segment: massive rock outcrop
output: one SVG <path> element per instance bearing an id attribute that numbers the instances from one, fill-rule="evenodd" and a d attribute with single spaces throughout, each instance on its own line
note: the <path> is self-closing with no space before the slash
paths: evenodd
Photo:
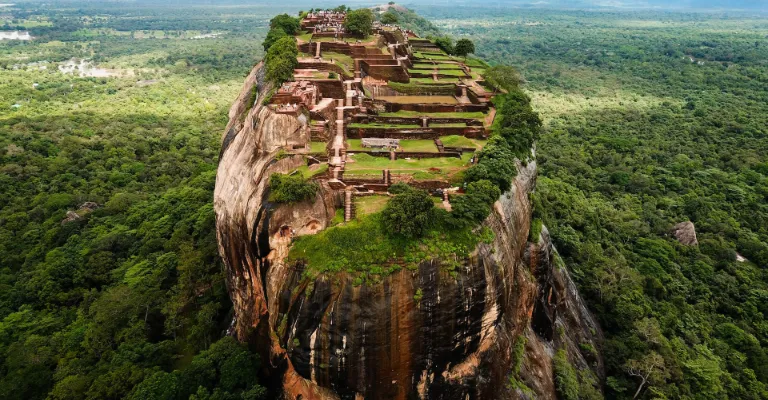
<path id="1" fill-rule="evenodd" d="M 528 241 L 532 213 L 530 199 L 536 183 L 536 162 L 518 163 L 518 172 L 511 189 L 500 197 L 484 224 L 495 233 L 492 243 L 480 243 L 453 276 L 442 268 L 439 261 L 422 262 L 416 270 L 403 269 L 374 284 L 355 285 L 352 276 L 342 273 L 306 278 L 301 269 L 282 261 L 291 243 L 280 235 L 285 227 L 308 234 L 327 227 L 341 201 L 331 188 L 323 187 L 314 201 L 279 207 L 267 201 L 268 177 L 272 172 L 287 172 L 304 163 L 302 156 L 277 157 L 281 143 L 304 140 L 309 128 L 292 116 L 275 113 L 261 103 L 270 86 L 264 83 L 262 65 L 257 65 L 247 78 L 242 92 L 230 111 L 230 122 L 224 135 L 214 199 L 220 252 L 226 266 L 229 290 L 234 306 L 233 335 L 257 349 L 263 357 L 266 372 L 286 399 L 453 399 L 556 398 L 551 360 L 556 348 L 567 348 L 570 361 L 601 376 L 602 367 L 599 355 L 582 357 L 581 347 L 600 348 L 600 333 L 564 268 L 556 267 L 556 255 L 545 228 L 537 244 Z M 522 339 L 527 344 L 520 360 L 513 350 Z M 528 388 L 509 384 L 511 374 Z M 253 90 L 259 91 L 251 105 Z"/>

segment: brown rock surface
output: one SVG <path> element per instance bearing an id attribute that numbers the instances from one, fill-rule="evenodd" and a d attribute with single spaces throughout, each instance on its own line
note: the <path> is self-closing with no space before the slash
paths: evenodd
<path id="1" fill-rule="evenodd" d="M 673 233 L 677 240 L 682 244 L 687 246 L 698 245 L 698 243 L 695 229 L 695 225 L 690 221 L 685 221 L 677 224 L 673 227 Z"/>

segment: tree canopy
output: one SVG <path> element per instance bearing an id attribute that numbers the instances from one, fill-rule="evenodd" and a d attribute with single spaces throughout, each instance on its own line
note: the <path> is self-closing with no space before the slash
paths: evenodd
<path id="1" fill-rule="evenodd" d="M 287 14 L 281 14 L 276 16 L 270 20 L 270 29 L 280 29 L 287 34 L 292 36 L 298 34 L 300 29 L 300 20 Z"/>
<path id="2" fill-rule="evenodd" d="M 374 19 L 373 12 L 367 8 L 348 11 L 344 24 L 346 31 L 354 35 L 363 36 L 363 37 L 368 36 L 371 32 Z"/>
<path id="3" fill-rule="evenodd" d="M 518 71 L 513 67 L 505 65 L 497 65 L 486 69 L 483 75 L 485 79 L 490 85 L 496 89 L 502 89 L 506 91 L 510 91 L 514 90 L 522 83 L 522 79 Z"/>
<path id="4" fill-rule="evenodd" d="M 382 222 L 386 232 L 408 238 L 417 238 L 422 236 L 427 230 L 433 218 L 434 205 L 430 197 L 425 191 L 419 190 L 408 190 L 395 196 L 388 202 L 382 213 Z"/>
<path id="5" fill-rule="evenodd" d="M 464 38 L 457 40 L 454 50 L 455 54 L 459 56 L 465 57 L 469 54 L 475 53 L 475 48 L 474 44 L 471 40 Z"/>
<path id="6" fill-rule="evenodd" d="M 270 191 L 269 200 L 278 203 L 291 203 L 313 199 L 315 198 L 318 186 L 311 182 L 307 182 L 299 173 L 294 176 L 280 174 L 272 174 L 270 178 L 269 185 Z"/>
<path id="7" fill-rule="evenodd" d="M 287 36 L 277 40 L 269 49 L 265 57 L 267 79 L 277 84 L 293 79 L 294 70 L 298 64 L 297 58 L 298 54 L 298 50 L 296 45 L 295 38 L 291 36 Z"/>
<path id="8" fill-rule="evenodd" d="M 395 24 L 398 22 L 398 18 L 396 14 L 393 13 L 388 11 L 381 15 L 380 19 L 381 23 L 386 24 Z"/>

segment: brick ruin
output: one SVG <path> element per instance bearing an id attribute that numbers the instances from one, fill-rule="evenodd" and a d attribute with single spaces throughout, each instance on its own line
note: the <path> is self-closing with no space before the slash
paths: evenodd
<path id="1" fill-rule="evenodd" d="M 374 23 L 372 34 L 365 38 L 355 37 L 344 30 L 345 12 L 320 11 L 307 15 L 301 22 L 301 32 L 296 37 L 299 55 L 293 81 L 282 84 L 272 96 L 269 107 L 275 112 L 294 115 L 306 123 L 310 133 L 304 145 L 293 143 L 282 149 L 288 153 L 304 155 L 310 168 L 325 171 L 314 175 L 312 179 L 325 181 L 331 189 L 345 192 L 345 220 L 354 217 L 353 196 L 386 193 L 389 185 L 400 182 L 429 190 L 444 200 L 444 207 L 451 208 L 444 193 L 462 189 L 453 187 L 455 174 L 476 160 L 471 153 L 481 150 L 496 113 L 491 100 L 493 93 L 486 88 L 482 74 L 485 65 L 476 60 L 448 56 L 433 43 L 397 26 Z M 420 161 L 439 158 L 467 160 L 462 166 L 443 173 L 438 167 L 420 166 Z M 388 158 L 392 166 L 382 168 L 380 162 L 372 163 L 371 168 L 350 168 L 365 164 L 355 158 L 362 154 Z M 457 145 L 443 145 L 445 137 L 462 141 Z M 410 162 L 408 168 L 403 168 L 397 160 Z M 422 169 L 432 175 L 414 173 Z"/>

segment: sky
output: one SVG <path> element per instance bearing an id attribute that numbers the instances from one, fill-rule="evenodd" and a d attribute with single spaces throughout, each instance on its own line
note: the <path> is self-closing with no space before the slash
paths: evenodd
<path id="1" fill-rule="evenodd" d="M 743 10 L 764 12 L 768 13 L 768 0 L 449 0 L 399 0 L 398 3 L 405 5 L 427 5 L 444 6 L 449 4 L 453 6 L 528 7 L 562 9 L 593 9 L 597 8 L 614 9 L 651 9 L 697 11 L 728 10 Z M 52 0 L 58 3 L 90 1 L 94 3 L 155 4 L 167 3 L 172 4 L 208 4 L 212 5 L 255 4 L 275 4 L 275 0 Z M 301 7 L 310 4 L 324 6 L 334 6 L 340 4 L 345 4 L 354 7 L 377 5 L 389 0 L 280 0 L 280 5 Z M 0 0 L 0 3 L 31 3 L 50 2 L 51 0 L 22 0 L 10 1 Z"/>

